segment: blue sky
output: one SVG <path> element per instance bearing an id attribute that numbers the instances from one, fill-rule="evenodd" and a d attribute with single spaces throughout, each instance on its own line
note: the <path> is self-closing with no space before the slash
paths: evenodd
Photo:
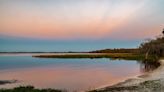
<path id="1" fill-rule="evenodd" d="M 0 39 L 0 51 L 84 51 L 100 49 L 109 48 L 132 48 L 136 47 L 147 38 L 152 38 L 159 35 L 164 26 L 164 4 L 163 6 L 164 0 L 1 0 L 0 3 Z"/>

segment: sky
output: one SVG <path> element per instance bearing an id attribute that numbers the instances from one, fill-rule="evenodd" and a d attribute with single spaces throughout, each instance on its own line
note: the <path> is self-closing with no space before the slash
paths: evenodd
<path id="1" fill-rule="evenodd" d="M 146 39 L 155 37 L 160 35 L 161 31 L 164 27 L 164 0 L 0 0 L 0 51 L 87 51 L 99 49 L 110 48 L 133 48 L 138 47 L 140 43 Z"/>

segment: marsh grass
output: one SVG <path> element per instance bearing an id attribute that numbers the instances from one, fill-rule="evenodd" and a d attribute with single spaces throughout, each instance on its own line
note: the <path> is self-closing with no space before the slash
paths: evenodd
<path id="1" fill-rule="evenodd" d="M 65 90 L 51 89 L 37 89 L 32 86 L 19 86 L 21 87 L 17 87 L 12 89 L 0 89 L 0 92 L 68 92 Z"/>
<path id="2" fill-rule="evenodd" d="M 91 53 L 87 53 L 85 54 L 71 54 L 57 55 L 35 55 L 32 57 L 43 58 L 60 58 L 64 59 L 65 57 L 65 59 L 70 58 L 88 58 L 92 59 L 97 58 L 103 58 L 118 59 L 133 60 L 140 60 L 144 59 L 144 55 L 140 54 L 126 53 L 97 53 L 99 54 Z"/>

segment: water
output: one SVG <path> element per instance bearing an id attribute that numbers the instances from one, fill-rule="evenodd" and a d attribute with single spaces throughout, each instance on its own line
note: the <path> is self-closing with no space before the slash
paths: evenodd
<path id="1" fill-rule="evenodd" d="M 1 55 L 0 58 L 0 80 L 12 80 L 14 79 L 20 81 L 17 83 L 4 85 L 0 85 L 0 88 L 9 88 L 18 86 L 23 85 L 32 85 L 38 88 L 50 88 L 65 89 L 69 91 L 77 91 L 93 89 L 104 86 L 109 85 L 111 85 L 124 80 L 128 78 L 136 76 L 142 74 L 140 65 L 141 64 L 136 61 L 128 60 L 111 60 L 106 58 L 98 59 L 53 59 L 47 58 L 49 59 L 31 57 L 31 55 L 29 54 L 13 55 L 15 54 L 9 55 Z"/>

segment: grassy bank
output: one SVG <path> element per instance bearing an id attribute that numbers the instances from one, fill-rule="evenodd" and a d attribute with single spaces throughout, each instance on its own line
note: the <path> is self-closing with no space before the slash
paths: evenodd
<path id="1" fill-rule="evenodd" d="M 67 92 L 63 90 L 53 89 L 37 89 L 32 86 L 27 86 L 25 87 L 21 86 L 23 87 L 18 87 L 11 89 L 0 89 L 0 92 Z"/>
<path id="2" fill-rule="evenodd" d="M 65 59 L 70 58 L 92 58 L 90 59 L 95 58 L 104 58 L 119 59 L 134 60 L 140 60 L 144 59 L 144 55 L 139 54 L 127 53 L 95 53 L 97 54 L 93 53 L 89 53 L 83 54 L 85 53 L 81 54 L 69 54 L 57 55 L 53 54 L 55 55 L 35 55 L 32 57 L 43 58 L 67 58 Z"/>

